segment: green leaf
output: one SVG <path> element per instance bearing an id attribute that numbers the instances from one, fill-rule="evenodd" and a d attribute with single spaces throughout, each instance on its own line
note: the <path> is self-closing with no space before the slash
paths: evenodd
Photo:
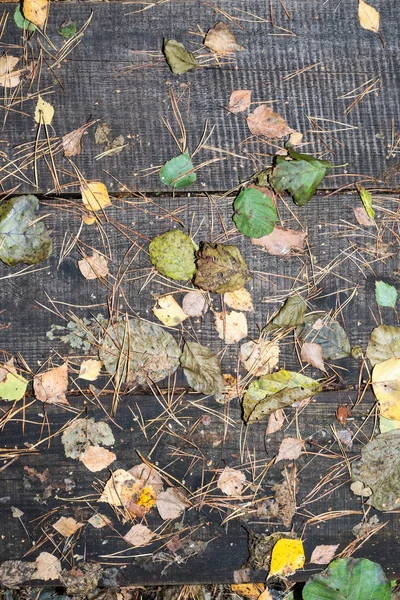
<path id="1" fill-rule="evenodd" d="M 391 586 L 380 565 L 364 558 L 356 559 L 351 557 L 338 559 L 332 562 L 325 570 L 320 573 L 313 575 L 306 584 L 303 590 L 303 600 L 390 600 L 391 596 Z"/>
<path id="2" fill-rule="evenodd" d="M 375 281 L 375 295 L 377 304 L 384 307 L 390 307 L 394 308 L 397 300 L 397 291 L 395 287 L 382 281 Z"/>
<path id="3" fill-rule="evenodd" d="M 321 385 L 316 381 L 299 373 L 289 371 L 282 369 L 277 372 L 263 376 L 251 383 L 246 392 L 243 399 L 243 415 L 245 422 L 250 423 L 258 420 L 270 414 L 279 408 L 283 408 L 308 397 L 321 391 Z"/>
<path id="4" fill-rule="evenodd" d="M 196 391 L 204 394 L 211 395 L 219 394 L 223 390 L 224 386 L 220 362 L 219 358 L 213 353 L 209 347 L 193 342 L 186 342 L 180 360 L 182 366 L 187 380 L 190 386 Z"/>
<path id="5" fill-rule="evenodd" d="M 288 149 L 289 158 L 282 156 L 277 156 L 273 170 L 270 179 L 270 183 L 275 191 L 281 193 L 285 191 L 292 195 L 295 203 L 300 206 L 304 206 L 312 197 L 323 179 L 329 171 L 332 166 L 328 161 L 317 159 L 309 155 L 298 153 L 292 149 Z"/>
<path id="6" fill-rule="evenodd" d="M 233 219 L 239 231 L 245 235 L 254 238 L 259 238 L 269 234 L 273 231 L 278 218 L 277 212 L 274 202 L 274 196 L 272 192 L 266 193 L 255 187 L 250 187 L 242 189 L 236 198 L 233 205 L 235 213 Z"/>
<path id="7" fill-rule="evenodd" d="M 149 254 L 151 262 L 160 273 L 175 280 L 188 280 L 192 278 L 196 271 L 195 258 L 195 247 L 190 237 L 180 230 L 170 230 L 165 233 L 154 238 L 149 245 Z"/>
<path id="8" fill-rule="evenodd" d="M 400 328 L 392 326 L 380 325 L 373 330 L 370 336 L 367 351 L 367 355 L 373 367 L 377 364 L 385 361 L 391 358 L 400 358 Z"/>
<path id="9" fill-rule="evenodd" d="M 264 331 L 271 331 L 278 328 L 293 327 L 303 324 L 305 319 L 305 312 L 307 307 L 306 303 L 301 296 L 289 296 L 275 317 L 264 327 Z"/>
<path id="10" fill-rule="evenodd" d="M 24 18 L 23 14 L 22 13 L 20 4 L 19 3 L 16 7 L 14 14 L 14 21 L 19 28 L 32 32 L 36 30 L 36 26 L 30 21 Z"/>
<path id="11" fill-rule="evenodd" d="M 322 348 L 322 355 L 324 360 L 335 360 L 349 356 L 351 353 L 351 347 L 346 333 L 341 325 L 331 317 L 325 313 L 314 313 L 305 317 L 305 325 L 298 334 L 301 341 L 306 342 L 319 344 Z"/>
<path id="12" fill-rule="evenodd" d="M 160 170 L 160 178 L 163 183 L 177 189 L 190 186 L 195 181 L 197 177 L 195 172 L 191 172 L 194 167 L 192 161 L 188 152 L 186 152 L 171 159 L 162 166 Z"/>
<path id="13" fill-rule="evenodd" d="M 34 265 L 46 259 L 51 254 L 52 248 L 52 244 L 50 236 L 43 222 L 38 220 L 35 214 L 38 210 L 39 206 L 39 201 L 35 196 L 31 195 L 13 197 L 0 204 L 0 260 L 9 266 L 13 266 L 19 263 L 24 263 Z"/>
<path id="14" fill-rule="evenodd" d="M 175 74 L 182 74 L 198 66 L 198 63 L 193 53 L 187 51 L 182 43 L 164 38 L 163 51 L 171 71 Z"/>
<path id="15" fill-rule="evenodd" d="M 58 33 L 65 39 L 69 39 L 76 35 L 77 29 L 76 23 L 71 21 L 67 21 L 63 23 L 62 24 Z"/>
<path id="16" fill-rule="evenodd" d="M 249 272 L 246 264 L 239 250 L 236 246 L 215 243 L 203 242 L 199 250 L 196 254 L 196 259 L 197 269 L 194 284 L 201 289 L 221 294 L 235 291 L 243 287 L 250 278 Z"/>
<path id="17" fill-rule="evenodd" d="M 375 216 L 375 212 L 372 207 L 372 194 L 361 185 L 357 185 L 357 190 L 360 196 L 360 198 L 364 206 L 366 212 L 368 216 L 373 220 Z"/>
<path id="18" fill-rule="evenodd" d="M 13 364 L 13 360 L 0 366 L 0 399 L 8 401 L 16 401 L 22 399 L 26 391 L 28 381 L 18 373 Z"/>
<path id="19" fill-rule="evenodd" d="M 113 376 L 117 375 L 117 383 L 145 385 L 150 381 L 157 382 L 174 373 L 178 369 L 181 352 L 179 347 L 172 335 L 159 326 L 136 318 L 126 319 L 122 318 L 109 326 L 104 333 L 103 341 L 99 351 L 99 357 L 103 362 L 108 373 Z"/>

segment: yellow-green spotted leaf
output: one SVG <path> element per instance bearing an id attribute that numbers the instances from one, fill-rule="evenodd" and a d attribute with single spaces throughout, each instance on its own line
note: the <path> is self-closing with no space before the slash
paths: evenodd
<path id="1" fill-rule="evenodd" d="M 149 253 L 150 259 L 155 268 L 162 274 L 175 280 L 187 280 L 192 278 L 196 271 L 195 258 L 195 247 L 190 237 L 180 230 L 170 230 L 165 233 L 154 238 L 149 245 Z"/>

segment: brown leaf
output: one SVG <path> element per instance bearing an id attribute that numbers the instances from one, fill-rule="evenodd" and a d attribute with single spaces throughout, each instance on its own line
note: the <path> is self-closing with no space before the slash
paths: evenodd
<path id="1" fill-rule="evenodd" d="M 156 505 L 161 518 L 164 520 L 172 519 L 176 519 L 180 517 L 186 508 L 190 506 L 190 503 L 181 491 L 173 487 L 169 487 L 164 491 L 159 494 L 156 501 Z"/>
<path id="2" fill-rule="evenodd" d="M 98 144 L 108 144 L 110 141 L 111 129 L 108 123 L 106 122 L 102 122 L 104 123 L 99 123 L 96 129 L 95 134 L 95 143 Z"/>
<path id="3" fill-rule="evenodd" d="M 229 25 L 225 23 L 218 22 L 215 26 L 209 29 L 204 40 L 204 45 L 215 52 L 221 54 L 227 54 L 245 49 L 237 43 Z"/>
<path id="4" fill-rule="evenodd" d="M 20 75 L 22 70 L 13 71 L 14 67 L 16 66 L 20 59 L 19 57 L 15 57 L 10 55 L 3 55 L 0 59 L 0 86 L 7 88 L 12 88 L 18 86 L 20 82 Z"/>
<path id="5" fill-rule="evenodd" d="M 81 462 L 92 472 L 97 472 L 107 468 L 110 464 L 116 460 L 116 455 L 105 448 L 98 446 L 90 446 L 80 457 Z"/>
<path id="6" fill-rule="evenodd" d="M 323 358 L 323 354 L 321 345 L 317 343 L 304 342 L 301 349 L 301 360 L 322 371 L 326 372 Z"/>
<path id="7" fill-rule="evenodd" d="M 70 517 L 66 517 L 62 516 L 53 524 L 53 528 L 66 538 L 71 536 L 82 527 L 84 526 L 84 523 L 77 522 L 74 518 Z"/>
<path id="8" fill-rule="evenodd" d="M 82 137 L 84 132 L 86 128 L 83 127 L 66 134 L 62 137 L 62 146 L 66 157 L 76 156 L 80 154 L 82 150 Z"/>
<path id="9" fill-rule="evenodd" d="M 214 315 L 215 325 L 219 338 L 224 340 L 225 344 L 234 344 L 238 342 L 242 339 L 247 336 L 248 329 L 247 328 L 247 320 L 245 314 L 240 312 L 233 311 L 229 312 L 222 313 L 216 312 Z"/>
<path id="10" fill-rule="evenodd" d="M 296 512 L 296 501 L 297 479 L 297 471 L 295 466 L 291 469 L 285 469 L 282 473 L 283 477 L 283 481 L 275 484 L 272 488 L 272 490 L 275 494 L 275 501 L 278 506 L 278 517 L 281 519 L 284 526 L 290 528 L 293 517 Z"/>
<path id="11" fill-rule="evenodd" d="M 182 308 L 185 313 L 189 316 L 202 316 L 206 313 L 208 309 L 208 305 L 206 300 L 204 296 L 201 292 L 193 291 L 185 294 L 182 301 Z"/>
<path id="12" fill-rule="evenodd" d="M 340 544 L 334 545 L 317 545 L 314 549 L 309 563 L 320 564 L 324 565 L 330 563 L 334 556 L 336 551 Z"/>
<path id="13" fill-rule="evenodd" d="M 277 225 L 270 234 L 257 239 L 251 239 L 252 244 L 263 247 L 266 250 L 272 255 L 280 256 L 284 256 L 288 254 L 293 250 L 304 251 L 306 236 L 307 238 L 307 233 L 301 231 L 283 228 Z"/>
<path id="14" fill-rule="evenodd" d="M 65 394 L 68 388 L 68 363 L 67 361 L 62 365 L 45 372 L 35 375 L 33 382 L 34 392 L 37 399 L 45 403 L 52 404 L 69 404 Z"/>
<path id="15" fill-rule="evenodd" d="M 269 417 L 266 430 L 266 436 L 276 432 L 280 430 L 284 422 L 285 418 L 285 414 L 283 409 L 278 409 L 272 413 Z"/>
<path id="16" fill-rule="evenodd" d="M 301 454 L 304 446 L 304 440 L 296 438 L 285 438 L 281 443 L 279 449 L 275 462 L 276 463 L 282 460 L 294 460 L 298 458 Z"/>
<path id="17" fill-rule="evenodd" d="M 100 279 L 105 277 L 109 274 L 108 265 L 108 261 L 106 257 L 96 251 L 93 251 L 92 256 L 84 256 L 84 258 L 78 261 L 78 266 L 80 271 L 85 278 L 89 280 L 96 279 L 96 278 Z"/>
<path id="18" fill-rule="evenodd" d="M 359 207 L 353 207 L 353 211 L 356 219 L 359 224 L 363 226 L 374 226 L 375 224 L 374 220 L 368 216 L 368 215 L 363 205 Z"/>
<path id="19" fill-rule="evenodd" d="M 225 467 L 218 479 L 217 486 L 223 493 L 229 496 L 237 497 L 241 495 L 244 485 L 246 481 L 246 477 L 244 473 L 229 467 Z"/>
<path id="20" fill-rule="evenodd" d="M 62 569 L 60 561 L 53 555 L 47 552 L 41 552 L 36 559 L 36 570 L 32 577 L 33 579 L 37 579 L 45 581 L 52 580 L 58 580 Z"/>
<path id="21" fill-rule="evenodd" d="M 134 476 L 136 480 L 141 481 L 143 486 L 150 485 L 155 491 L 157 495 L 162 491 L 163 487 L 163 481 L 161 477 L 158 472 L 154 469 L 148 466 L 144 463 L 139 463 L 141 464 L 136 465 L 129 470 L 128 473 Z"/>
<path id="22" fill-rule="evenodd" d="M 248 109 L 251 103 L 252 90 L 236 90 L 232 92 L 229 101 L 229 105 L 228 107 L 229 111 L 235 114 L 239 113 Z"/>
<path id="23" fill-rule="evenodd" d="M 271 107 L 267 106 L 266 104 L 262 104 L 255 109 L 247 118 L 247 124 L 251 133 L 256 136 L 263 136 L 269 138 L 273 138 L 280 139 L 289 135 L 293 131 L 279 114 L 274 112 Z"/>
<path id="24" fill-rule="evenodd" d="M 137 524 L 132 527 L 124 537 L 125 541 L 126 541 L 134 547 L 139 547 L 144 546 L 150 543 L 153 538 L 155 534 L 147 527 L 141 524 Z"/>

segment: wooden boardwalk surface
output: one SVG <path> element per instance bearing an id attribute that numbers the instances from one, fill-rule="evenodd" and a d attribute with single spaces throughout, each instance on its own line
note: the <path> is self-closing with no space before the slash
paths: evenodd
<path id="1" fill-rule="evenodd" d="M 351 528 L 376 516 L 370 527 L 382 526 L 372 536 L 358 539 L 355 555 L 379 561 L 391 578 L 399 577 L 398 538 L 400 534 L 397 511 L 383 514 L 367 507 L 350 490 L 349 464 L 376 429 L 374 397 L 368 389 L 347 423 L 354 436 L 352 448 L 343 450 L 335 436 L 341 426 L 335 418 L 337 406 L 360 400 L 360 388 L 369 379 L 360 357 L 376 324 L 397 325 L 399 316 L 393 309 L 376 307 L 375 283 L 378 279 L 399 286 L 398 227 L 400 75 L 399 6 L 395 1 L 378 0 L 384 45 L 378 36 L 360 27 L 354 1 L 278 0 L 219 1 L 214 5 L 193 0 L 171 0 L 150 5 L 126 2 L 74 2 L 52 3 L 46 34 L 55 46 L 52 50 L 39 35 L 27 41 L 13 22 L 14 4 L 0 4 L 9 15 L 0 43 L 8 53 L 26 52 L 42 56 L 40 76 L 22 98 L 3 96 L 0 117 L 4 117 L 0 141 L 0 182 L 5 193 L 34 193 L 40 198 L 40 212 L 53 237 L 53 253 L 47 262 L 26 270 L 0 263 L 0 347 L 4 360 L 13 356 L 31 379 L 40 367 L 70 362 L 69 407 L 44 405 L 28 393 L 23 404 L 1 402 L 0 485 L 0 561 L 16 560 L 33 561 L 42 550 L 54 554 L 66 570 L 85 563 L 100 564 L 102 585 L 214 582 L 236 581 L 248 557 L 248 535 L 291 530 L 305 541 L 306 565 L 295 577 L 302 581 L 320 568 L 308 560 L 318 544 L 338 544 L 338 554 L 356 540 Z M 178 300 L 192 285 L 173 285 L 153 272 L 148 253 L 149 240 L 173 227 L 192 234 L 196 243 L 206 240 L 237 244 L 249 267 L 254 312 L 248 314 L 248 340 L 257 339 L 263 326 L 289 295 L 298 292 L 307 300 L 308 309 L 336 313 L 353 347 L 360 346 L 361 354 L 328 364 L 329 384 L 307 406 L 287 409 L 283 429 L 269 436 L 264 421 L 245 427 L 238 397 L 224 403 L 192 393 L 180 368 L 173 382 L 161 381 L 159 387 L 121 395 L 115 416 L 110 418 L 113 395 L 107 376 L 92 386 L 78 377 L 81 359 L 96 356 L 96 347 L 71 348 L 65 341 L 67 323 L 108 316 L 109 310 L 157 321 L 151 310 L 159 296 L 172 290 Z M 306 250 L 282 257 L 269 255 L 237 231 L 232 220 L 232 203 L 239 185 L 270 164 L 273 154 L 284 145 L 251 136 L 242 112 L 235 116 L 227 110 L 230 94 L 237 89 L 251 89 L 253 103 L 268 101 L 293 129 L 305 133 L 300 151 L 326 158 L 336 165 L 308 205 L 299 209 L 285 196 L 279 206 L 280 225 L 308 232 Z M 62 430 L 74 417 L 108 422 L 115 438 L 113 472 L 147 461 L 162 471 L 165 486 L 183 486 L 189 502 L 182 518 L 162 522 L 154 508 L 143 520 L 156 535 L 151 545 L 133 549 L 123 538 L 133 523 L 97 499 L 111 471 L 89 472 L 81 462 L 66 457 L 61 439 Z M 171 89 L 177 99 L 192 153 L 206 131 L 212 135 L 194 159 L 198 178 L 190 189 L 174 193 L 160 182 L 159 167 L 178 151 L 163 118 L 173 123 Z M 221 311 L 221 298 L 214 294 L 213 310 L 171 331 L 177 341 L 196 339 L 220 355 L 224 374 L 245 376 L 238 362 L 239 343 L 226 346 L 215 331 L 213 311 Z M 259 503 L 273 496 L 272 487 L 286 476 L 283 468 L 298 470 L 294 525 L 258 513 L 251 497 Z M 109 123 L 111 139 L 124 136 L 121 153 L 102 156 L 105 147 L 95 143 L 96 122 L 86 130 L 81 154 L 68 160 L 60 149 L 60 137 L 92 121 Z M 94 225 L 82 225 L 81 179 L 104 181 L 114 203 Z M 204 33 L 218 21 L 229 22 L 243 51 L 222 60 L 202 51 Z M 200 54 L 203 67 L 180 76 L 172 75 L 161 51 L 163 38 L 174 38 Z M 226 465 L 243 471 L 250 485 L 242 501 L 223 498 L 215 483 Z M 110 277 L 86 281 L 76 263 L 91 248 L 109 257 Z M 355 184 L 362 184 L 372 190 L 377 226 L 359 226 L 352 208 L 361 205 Z M 70 20 L 82 27 L 91 18 L 79 44 L 63 60 L 60 24 Z M 284 436 L 306 440 L 300 459 L 272 464 Z M 32 119 L 38 92 L 56 108 L 46 136 Z M 304 367 L 294 343 L 282 342 L 279 366 L 296 372 Z M 84 524 L 74 535 L 65 539 L 52 526 L 63 515 Z M 87 520 L 99 511 L 110 519 L 110 525 L 97 530 Z M 266 576 L 255 569 L 245 575 L 254 582 Z M 304 373 L 319 379 L 321 372 L 308 366 Z M 20 583 L 29 582 L 29 571 L 21 569 Z M 24 513 L 17 518 L 13 506 Z"/>

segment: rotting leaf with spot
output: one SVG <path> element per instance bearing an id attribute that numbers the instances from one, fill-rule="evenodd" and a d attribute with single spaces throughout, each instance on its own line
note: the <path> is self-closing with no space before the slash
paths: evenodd
<path id="1" fill-rule="evenodd" d="M 250 278 L 248 268 L 239 250 L 236 246 L 216 243 L 203 242 L 196 254 L 196 261 L 197 269 L 194 281 L 194 284 L 201 289 L 221 294 L 235 291 L 243 287 Z"/>

